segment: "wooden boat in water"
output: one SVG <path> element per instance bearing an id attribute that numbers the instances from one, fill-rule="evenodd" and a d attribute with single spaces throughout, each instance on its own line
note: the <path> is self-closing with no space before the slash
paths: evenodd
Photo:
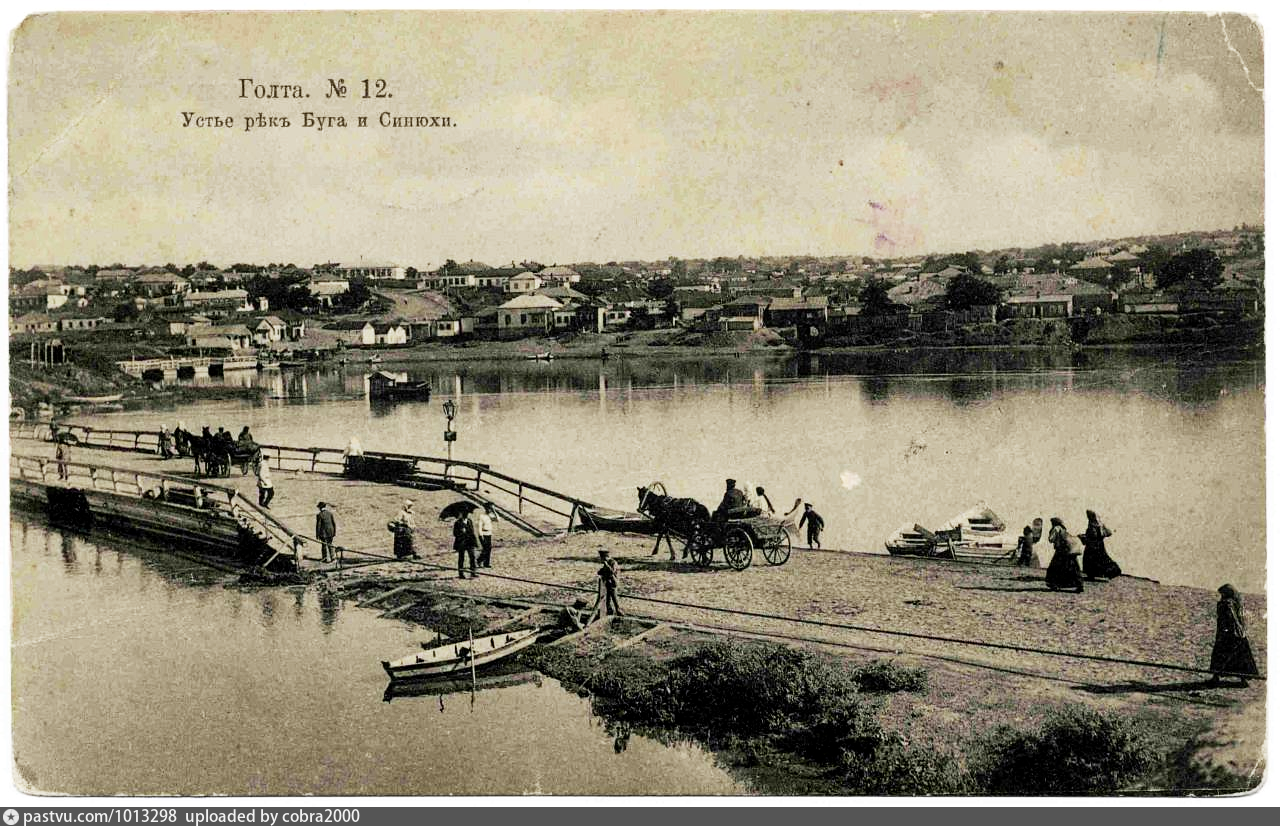
<path id="1" fill-rule="evenodd" d="M 409 401 L 430 401 L 431 389 L 428 382 L 413 382 L 392 373 L 380 370 L 370 374 L 366 378 L 368 382 L 370 400 L 386 402 Z"/>
<path id="2" fill-rule="evenodd" d="M 522 629 L 433 647 L 424 642 L 422 652 L 410 654 L 393 661 L 383 661 L 382 666 L 392 681 L 436 678 L 465 675 L 469 678 L 470 670 L 473 666 L 477 668 L 497 661 L 523 650 L 536 642 L 540 629 Z"/>
<path id="3" fill-rule="evenodd" d="M 646 534 L 651 535 L 657 532 L 657 524 L 651 518 L 639 513 L 600 508 L 580 507 L 578 511 L 580 518 L 580 530 Z"/>
<path id="4" fill-rule="evenodd" d="M 986 506 L 979 505 L 953 518 L 937 530 L 928 530 L 917 523 L 905 525 L 886 541 L 886 548 L 892 556 L 915 556 L 992 564 L 1011 564 L 1016 563 L 1018 536 L 1006 532 L 1006 524 Z"/>
<path id="5" fill-rule="evenodd" d="M 387 684 L 383 696 L 384 702 L 390 702 L 394 699 L 429 696 L 434 697 L 449 694 L 541 683 L 543 677 L 539 672 L 527 670 L 517 666 L 509 667 L 504 664 L 495 667 L 484 675 L 478 675 L 473 684 L 469 671 L 448 676 L 410 680 L 392 681 Z"/>
<path id="6" fill-rule="evenodd" d="M 123 394 L 117 394 L 94 396 L 67 396 L 63 397 L 63 401 L 70 403 L 85 404 L 107 404 L 121 401 L 123 398 Z"/>

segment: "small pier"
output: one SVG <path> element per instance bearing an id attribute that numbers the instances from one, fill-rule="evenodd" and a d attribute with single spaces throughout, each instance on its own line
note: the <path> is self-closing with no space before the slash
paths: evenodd
<path id="1" fill-rule="evenodd" d="M 160 458 L 157 432 L 32 423 L 11 424 L 11 474 L 16 502 L 44 507 L 63 502 L 69 491 L 84 491 L 89 512 L 118 527 L 151 534 L 182 547 L 192 544 L 244 556 L 240 531 L 248 529 L 266 548 L 253 564 L 265 567 L 260 559 L 303 573 L 392 562 L 387 526 L 407 498 L 415 501 L 419 546 L 432 554 L 452 541 L 449 526 L 436 519 L 438 510 L 460 498 L 493 505 L 504 532 L 540 539 L 569 531 L 587 502 L 508 475 L 483 464 L 407 454 L 367 451 L 354 462 L 335 448 L 261 445 L 262 461 L 271 468 L 277 495 L 270 509 L 257 506 L 256 479 L 247 466 L 233 464 L 228 477 L 196 476 L 192 457 Z M 338 522 L 338 564 L 322 564 L 319 541 L 314 537 L 314 518 L 318 501 L 330 503 Z M 55 431 L 70 455 L 61 465 L 54 459 Z M 189 510 L 199 497 L 199 514 Z"/>

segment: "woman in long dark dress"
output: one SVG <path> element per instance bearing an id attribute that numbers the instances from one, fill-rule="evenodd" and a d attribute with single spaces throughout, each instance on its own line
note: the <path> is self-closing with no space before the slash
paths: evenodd
<path id="1" fill-rule="evenodd" d="M 1078 593 L 1083 591 L 1083 581 L 1078 560 L 1078 552 L 1072 547 L 1071 538 L 1060 517 L 1052 517 L 1048 539 L 1055 552 L 1046 573 L 1046 583 L 1051 590 L 1073 590 Z"/>
<path id="2" fill-rule="evenodd" d="M 1103 524 L 1094 510 L 1086 510 L 1088 526 L 1083 538 L 1084 550 L 1082 562 L 1084 575 L 1089 578 L 1100 578 L 1111 579 L 1121 575 L 1121 567 L 1106 553 L 1105 538 L 1112 535 L 1112 531 Z"/>
<path id="3" fill-rule="evenodd" d="M 1259 672 L 1246 633 L 1242 601 L 1237 591 L 1229 583 L 1218 588 L 1221 598 L 1217 606 L 1217 627 L 1210 668 L 1214 673 L 1210 685 L 1218 685 L 1222 674 L 1238 677 L 1242 686 L 1248 686 L 1247 676 L 1257 676 Z"/>

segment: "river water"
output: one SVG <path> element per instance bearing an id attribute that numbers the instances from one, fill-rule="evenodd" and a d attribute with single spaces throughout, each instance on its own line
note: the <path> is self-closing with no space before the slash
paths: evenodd
<path id="1" fill-rule="evenodd" d="M 384 698 L 386 680 L 378 661 L 412 652 L 429 633 L 406 623 L 381 619 L 312 587 L 253 589 L 237 586 L 233 577 L 137 544 L 73 535 L 15 515 L 11 527 L 14 609 L 12 648 L 13 734 L 16 773 L 31 791 L 85 795 L 221 794 L 225 795 L 642 794 L 725 794 L 745 791 L 701 749 L 689 744 L 664 745 L 634 734 L 623 749 L 590 712 L 588 702 L 550 680 L 478 691 L 472 704 L 470 693 Z"/>
<path id="2" fill-rule="evenodd" d="M 942 351 L 923 354 L 829 355 L 769 359 L 722 357 L 698 359 L 633 358 L 599 361 L 387 363 L 380 366 L 432 384 L 433 402 L 374 407 L 363 397 L 365 366 L 233 376 L 229 383 L 263 383 L 272 397 L 264 404 L 221 402 L 76 419 L 124 428 L 211 424 L 237 431 L 247 423 L 261 442 L 341 447 L 354 435 L 369 449 L 444 455 L 442 399 L 458 401 L 456 458 L 487 462 L 499 470 L 610 507 L 634 509 L 637 487 L 660 479 L 673 495 L 694 497 L 714 508 L 726 477 L 765 487 L 775 506 L 786 511 L 798 497 L 812 503 L 826 521 L 824 546 L 883 551 L 885 539 L 904 524 L 936 525 L 982 501 L 1016 529 L 1038 517 L 1061 516 L 1074 532 L 1084 532 L 1086 507 L 1095 509 L 1115 532 L 1108 548 L 1127 572 L 1171 583 L 1213 588 L 1225 581 L 1258 593 L 1265 585 L 1264 363 L 1254 358 L 1209 353 L 1028 352 Z"/>
<path id="3" fill-rule="evenodd" d="M 1109 547 L 1128 572 L 1210 589 L 1227 580 L 1249 591 L 1263 591 L 1265 563 L 1264 369 L 1247 357 L 1029 352 L 742 359 L 386 364 L 434 387 L 433 401 L 378 408 L 364 399 L 362 366 L 230 376 L 228 384 L 262 383 L 273 397 L 264 403 L 217 402 L 76 418 L 108 427 L 251 426 L 259 441 L 339 447 L 356 435 L 367 448 L 441 455 L 442 398 L 458 400 L 456 458 L 475 460 L 605 505 L 634 508 L 636 486 L 662 479 L 671 492 L 716 504 L 726 476 L 765 486 L 778 506 L 804 496 L 826 517 L 825 545 L 874 550 L 903 522 L 938 523 L 982 500 L 1016 527 L 1038 516 L 1062 515 L 1074 530 L 1083 530 L 1085 507 L 1096 508 L 1116 532 Z M 746 790 L 696 745 L 664 745 L 637 735 L 621 750 L 585 701 L 548 679 L 468 694 L 383 699 L 386 681 L 377 661 L 415 650 L 425 631 L 344 603 L 317 587 L 242 588 L 228 575 L 167 555 L 136 540 L 69 534 L 17 513 L 12 521 L 14 745 L 18 774 L 32 790 L 78 794 L 139 794 L 732 793 Z"/>

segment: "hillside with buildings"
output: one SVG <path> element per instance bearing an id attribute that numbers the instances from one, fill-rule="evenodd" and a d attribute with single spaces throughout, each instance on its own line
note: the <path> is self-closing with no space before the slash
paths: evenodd
<path id="1" fill-rule="evenodd" d="M 15 362 L 101 364 L 103 353 L 187 356 L 253 354 L 304 360 L 330 357 L 349 348 L 397 348 L 482 341 L 554 340 L 585 341 L 594 349 L 637 331 L 670 331 L 648 343 L 688 347 L 797 346 L 1004 346 L 1143 343 L 1173 344 L 1204 339 L 1250 344 L 1259 340 L 1264 303 L 1264 237 L 1261 228 L 1241 227 L 1232 230 L 888 259 L 861 256 L 680 259 L 543 265 L 532 261 L 495 266 L 472 260 L 423 269 L 392 263 L 326 263 L 304 268 L 290 264 L 151 266 L 41 266 L 9 273 L 10 350 Z"/>

